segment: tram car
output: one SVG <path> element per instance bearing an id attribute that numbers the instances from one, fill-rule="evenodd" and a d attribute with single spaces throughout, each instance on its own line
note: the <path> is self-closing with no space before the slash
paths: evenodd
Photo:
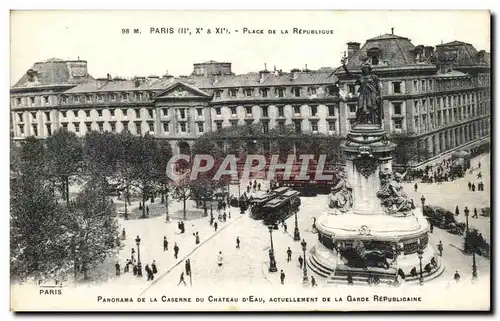
<path id="1" fill-rule="evenodd" d="M 262 214 L 263 221 L 265 225 L 275 225 L 279 222 L 286 219 L 297 211 L 298 211 L 301 204 L 300 196 L 300 192 L 291 189 L 279 196 L 267 202 L 262 208 Z"/>
<path id="2" fill-rule="evenodd" d="M 250 200 L 251 212 L 252 218 L 260 220 L 263 214 L 263 206 L 272 200 L 286 193 L 291 190 L 289 187 L 280 187 L 272 190 L 268 193 L 262 193 L 255 196 L 251 196 Z"/>

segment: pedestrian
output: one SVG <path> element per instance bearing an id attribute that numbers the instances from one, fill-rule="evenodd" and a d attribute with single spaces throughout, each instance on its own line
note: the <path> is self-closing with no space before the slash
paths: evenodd
<path id="1" fill-rule="evenodd" d="M 316 281 L 314 277 L 315 276 L 311 276 L 311 287 L 313 287 L 317 286 Z"/>
<path id="2" fill-rule="evenodd" d="M 222 205 L 223 207 L 224 212 L 226 209 L 226 203 L 227 202 L 223 201 Z"/>
<path id="3" fill-rule="evenodd" d="M 121 272 L 119 263 L 117 261 L 115 265 L 116 272 L 116 276 L 120 276 L 120 272 Z"/>
<path id="4" fill-rule="evenodd" d="M 478 162 L 478 169 L 481 169 L 481 162 Z"/>
<path id="5" fill-rule="evenodd" d="M 136 276 L 138 274 L 137 265 L 134 264 L 133 267 L 133 275 Z"/>
<path id="6" fill-rule="evenodd" d="M 122 230 L 122 235 L 121 236 L 122 240 L 125 240 L 126 238 L 126 232 L 124 227 Z"/>
<path id="7" fill-rule="evenodd" d="M 163 243 L 163 250 L 166 251 L 168 250 L 168 242 L 166 236 L 164 236 Z"/>
<path id="8" fill-rule="evenodd" d="M 147 273 L 147 281 L 154 280 L 154 276 L 153 272 L 149 266 L 147 264 L 145 268 L 145 269 Z"/>
<path id="9" fill-rule="evenodd" d="M 228 219 L 231 219 L 231 213 L 229 210 L 228 215 Z"/>
<path id="10" fill-rule="evenodd" d="M 429 221 L 430 229 L 430 233 L 433 233 L 433 227 L 434 227 L 431 221 Z"/>
<path id="11" fill-rule="evenodd" d="M 174 256 L 176 260 L 178 257 L 179 248 L 176 242 L 174 245 Z"/>
<path id="12" fill-rule="evenodd" d="M 227 216 L 226 212 L 224 212 L 222 216 L 223 220 L 223 222 L 226 222 Z"/>
<path id="13" fill-rule="evenodd" d="M 414 190 L 416 193 L 418 189 L 418 185 L 416 182 L 414 185 Z"/>
<path id="14" fill-rule="evenodd" d="M 223 258 L 221 250 L 217 256 L 217 263 L 219 267 L 222 267 L 223 263 Z"/>
<path id="15" fill-rule="evenodd" d="M 189 276 L 190 276 L 191 272 L 191 268 L 190 261 L 188 258 L 185 262 L 185 267 L 186 275 Z"/>
<path id="16" fill-rule="evenodd" d="M 187 285 L 184 279 L 184 272 L 182 272 L 180 276 L 180 279 L 178 284 L 176 285 L 179 286 L 182 282 L 186 287 Z"/>
<path id="17" fill-rule="evenodd" d="M 281 270 L 280 275 L 281 284 L 283 285 L 285 280 L 285 272 L 284 274 L 283 270 Z"/>
<path id="18" fill-rule="evenodd" d="M 237 236 L 236 241 L 236 249 L 240 249 L 240 241 L 239 236 Z"/>
<path id="19" fill-rule="evenodd" d="M 154 259 L 153 262 L 151 265 L 152 273 L 155 274 L 158 272 L 157 267 Z"/>
<path id="20" fill-rule="evenodd" d="M 259 184 L 257 185 L 258 191 L 261 191 L 261 183 L 257 183 Z"/>
<path id="21" fill-rule="evenodd" d="M 195 243 L 198 244 L 200 243 L 200 238 L 198 232 L 196 232 L 195 237 Z"/>
<path id="22" fill-rule="evenodd" d="M 439 241 L 438 248 L 437 246 L 439 253 L 439 254 L 442 258 L 443 246 L 442 241 Z"/>
<path id="23" fill-rule="evenodd" d="M 139 203 L 139 211 L 142 211 L 143 207 L 141 201 Z"/>
<path id="24" fill-rule="evenodd" d="M 348 285 L 353 285 L 353 277 L 351 272 L 349 272 L 347 276 L 347 279 Z"/>
<path id="25" fill-rule="evenodd" d="M 215 232 L 217 232 L 218 224 L 217 222 L 214 222 L 214 226 Z"/>
<path id="26" fill-rule="evenodd" d="M 454 279 L 457 283 L 460 279 L 460 275 L 457 270 L 454 275 Z"/>
<path id="27" fill-rule="evenodd" d="M 250 185 L 248 186 L 247 187 L 247 193 L 250 193 L 250 189 L 251 189 Z"/>
<path id="28" fill-rule="evenodd" d="M 287 262 L 290 262 L 291 260 L 292 252 L 289 246 L 286 253 L 287 253 Z"/>
<path id="29" fill-rule="evenodd" d="M 457 204 L 455 211 L 455 215 L 458 216 L 459 214 L 459 208 Z"/>
<path id="30" fill-rule="evenodd" d="M 303 264 L 303 260 L 302 256 L 299 255 L 298 260 L 300 269 L 302 269 Z"/>
<path id="31" fill-rule="evenodd" d="M 146 215 L 149 216 L 149 208 L 150 207 L 146 206 Z"/>
<path id="32" fill-rule="evenodd" d="M 181 223 L 181 234 L 185 233 L 185 226 L 183 221 L 179 222 Z"/>
<path id="33" fill-rule="evenodd" d="M 124 269 L 124 273 L 128 273 L 129 269 L 129 263 L 130 265 L 129 261 L 130 263 L 129 259 L 127 259 L 125 265 Z"/>
<path id="34" fill-rule="evenodd" d="M 478 213 L 477 208 L 474 208 L 474 216 L 473 214 L 472 218 L 476 218 L 477 220 L 478 216 Z"/>
<path id="35" fill-rule="evenodd" d="M 468 216 L 469 212 L 470 212 L 467 206 L 465 206 L 464 212 L 465 216 Z"/>
<path id="36" fill-rule="evenodd" d="M 476 187 L 474 183 L 473 183 L 471 187 L 473 192 L 475 191 Z"/>
<path id="37" fill-rule="evenodd" d="M 472 185 L 470 181 L 468 182 L 468 186 L 469 192 L 471 189 L 471 185 Z"/>

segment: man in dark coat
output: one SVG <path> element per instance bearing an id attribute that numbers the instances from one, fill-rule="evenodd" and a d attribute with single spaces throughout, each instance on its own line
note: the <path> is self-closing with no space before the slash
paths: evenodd
<path id="1" fill-rule="evenodd" d="M 454 275 L 454 279 L 457 283 L 460 279 L 460 275 L 457 270 Z"/>
<path id="2" fill-rule="evenodd" d="M 443 246 L 442 241 L 439 241 L 439 243 L 437 247 L 439 252 L 439 254 L 442 258 Z"/>
<path id="3" fill-rule="evenodd" d="M 176 260 L 178 257 L 179 248 L 177 244 L 178 243 L 175 243 L 174 248 L 174 256 Z"/>
<path id="4" fill-rule="evenodd" d="M 190 261 L 188 258 L 185 262 L 185 268 L 186 274 L 188 277 L 191 273 L 191 268 Z"/>
<path id="5" fill-rule="evenodd" d="M 166 251 L 168 250 L 168 242 L 166 236 L 164 236 L 163 243 L 163 250 Z"/>
<path id="6" fill-rule="evenodd" d="M 120 268 L 120 266 L 118 262 L 116 262 L 115 266 L 116 272 L 116 276 L 119 276 L 121 271 Z"/>
<path id="7" fill-rule="evenodd" d="M 286 253 L 287 253 L 287 262 L 290 262 L 291 260 L 292 252 L 289 246 Z"/>
<path id="8" fill-rule="evenodd" d="M 476 218 L 477 220 L 478 216 L 478 213 L 477 208 L 474 208 L 474 215 L 470 218 Z"/>
<path id="9" fill-rule="evenodd" d="M 236 241 L 236 249 L 240 249 L 240 241 L 239 236 L 237 236 Z"/>
<path id="10" fill-rule="evenodd" d="M 152 265 L 151 263 L 152 273 L 155 274 L 158 272 L 157 267 L 154 259 Z"/>
<path id="11" fill-rule="evenodd" d="M 214 222 L 214 226 L 215 232 L 217 232 L 218 224 L 217 222 Z"/>
<path id="12" fill-rule="evenodd" d="M 280 278 L 281 284 L 284 284 L 285 276 L 285 274 L 282 269 L 280 273 Z"/>
<path id="13" fill-rule="evenodd" d="M 176 285 L 178 286 L 182 283 L 184 283 L 185 286 L 187 286 L 186 282 L 184 280 L 184 272 L 182 272 L 180 276 L 180 279 L 178 284 Z"/>
<path id="14" fill-rule="evenodd" d="M 302 256 L 299 255 L 298 260 L 300 269 L 301 268 L 302 269 L 303 264 L 303 260 Z"/>
<path id="15" fill-rule="evenodd" d="M 460 212 L 459 209 L 458 205 L 457 204 L 455 211 L 455 215 L 458 216 Z"/>

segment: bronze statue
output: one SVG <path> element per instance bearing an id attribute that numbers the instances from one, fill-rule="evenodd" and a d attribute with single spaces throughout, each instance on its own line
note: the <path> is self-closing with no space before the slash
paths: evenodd
<path id="1" fill-rule="evenodd" d="M 393 215 L 398 214 L 407 215 L 411 210 L 411 203 L 408 198 L 401 185 L 402 180 L 405 176 L 399 173 L 395 173 L 393 178 L 392 172 L 387 170 L 380 173 L 381 188 L 376 194 L 381 201 L 384 208 L 388 214 Z"/>
<path id="2" fill-rule="evenodd" d="M 337 210 L 341 212 L 346 212 L 351 209 L 353 204 L 352 187 L 348 183 L 345 176 L 345 172 L 339 172 L 338 176 L 339 176 L 340 180 L 338 182 L 335 186 L 331 188 L 331 191 L 328 197 L 328 206 L 330 209 Z"/>
<path id="3" fill-rule="evenodd" d="M 381 96 L 381 86 L 379 78 L 373 74 L 371 65 L 365 61 L 361 67 L 361 73 L 354 84 L 359 85 L 358 94 L 358 108 L 356 114 L 356 124 L 381 124 L 382 115 Z M 341 61 L 344 70 L 348 75 L 352 75 L 346 67 L 346 62 L 347 58 L 344 56 Z"/>

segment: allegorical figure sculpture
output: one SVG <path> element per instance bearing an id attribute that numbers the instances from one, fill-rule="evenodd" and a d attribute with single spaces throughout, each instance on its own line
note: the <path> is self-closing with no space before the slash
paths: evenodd
<path id="1" fill-rule="evenodd" d="M 407 215 L 411 210 L 411 203 L 406 195 L 403 190 L 401 183 L 404 176 L 399 173 L 395 173 L 393 178 L 392 172 L 388 171 L 384 171 L 380 173 L 381 188 L 376 194 L 381 201 L 382 205 L 388 214 L 393 215 L 400 214 Z"/>
<path id="2" fill-rule="evenodd" d="M 346 212 L 351 209 L 353 204 L 352 187 L 348 183 L 344 172 L 339 172 L 338 176 L 339 180 L 336 185 L 332 188 L 330 193 L 328 197 L 328 207 L 333 210 L 337 210 L 341 212 Z"/>
<path id="3" fill-rule="evenodd" d="M 381 124 L 382 115 L 381 100 L 381 91 L 379 78 L 373 74 L 371 65 L 365 61 L 361 66 L 361 74 L 357 79 L 355 84 L 359 85 L 358 94 L 358 108 L 356 114 L 356 124 Z M 345 65 L 347 57 L 343 57 L 341 61 L 343 68 L 347 74 L 351 74 Z"/>

